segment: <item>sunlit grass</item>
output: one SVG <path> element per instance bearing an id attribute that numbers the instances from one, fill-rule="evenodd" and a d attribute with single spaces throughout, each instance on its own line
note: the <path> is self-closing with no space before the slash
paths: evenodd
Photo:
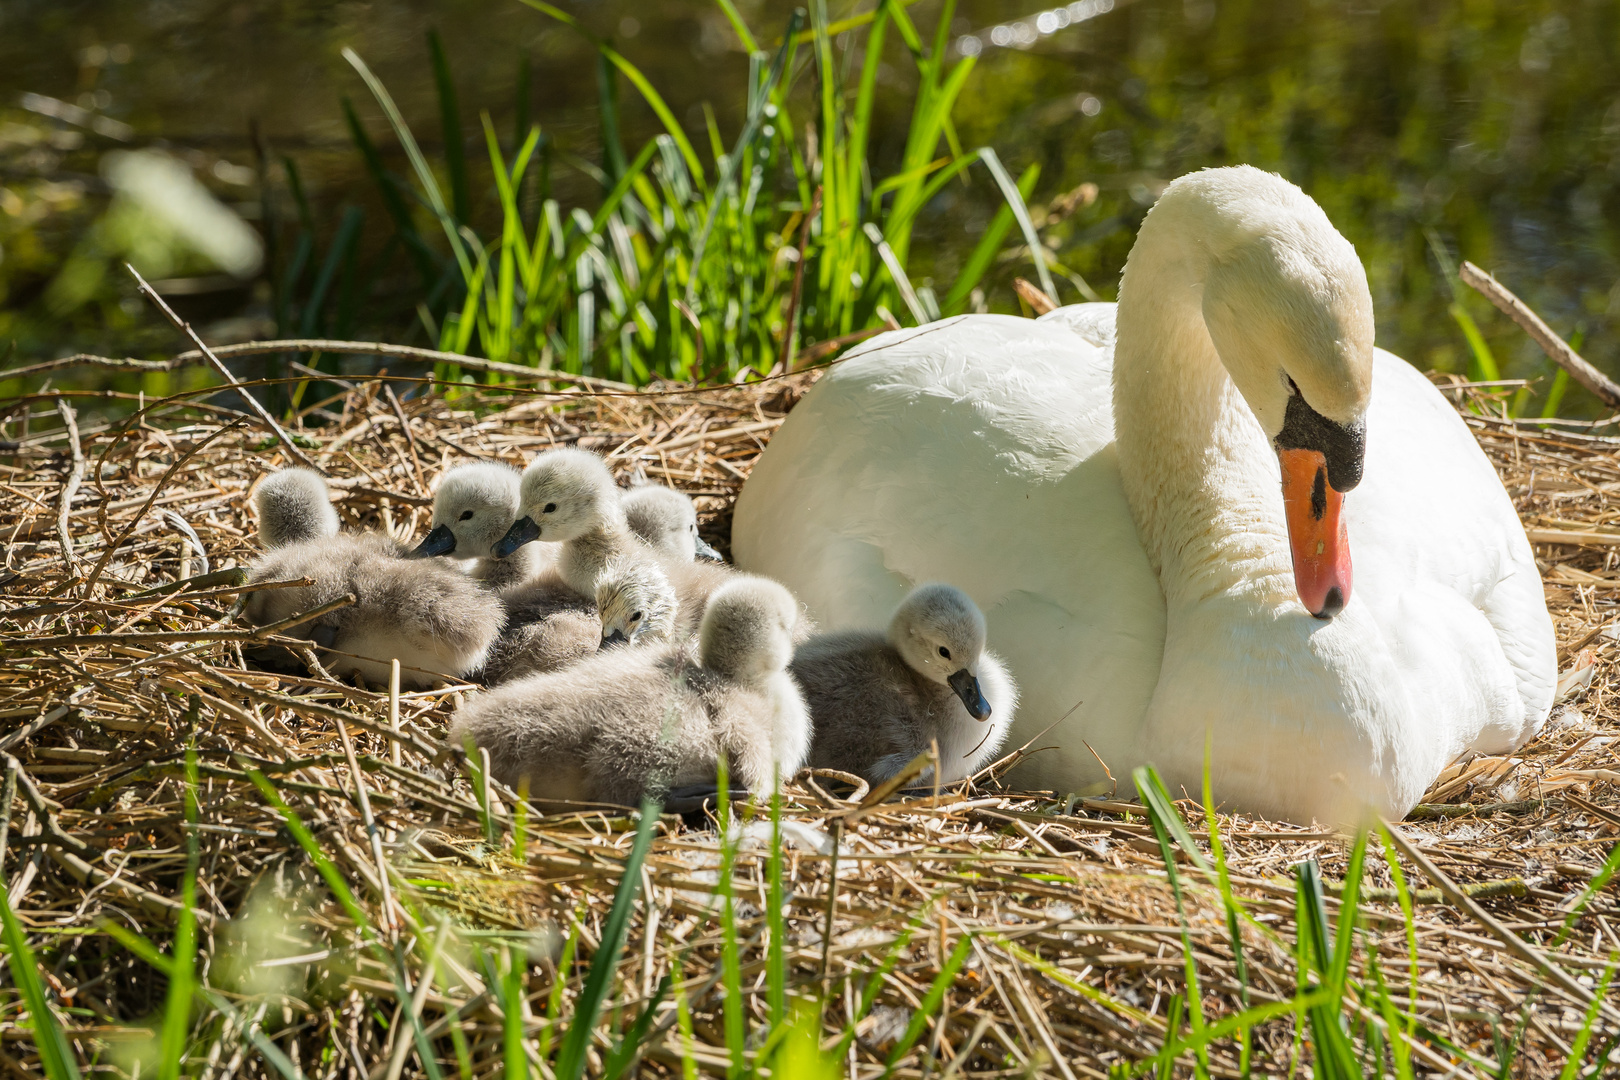
<path id="1" fill-rule="evenodd" d="M 891 320 L 918 325 L 965 309 L 1015 225 L 1021 232 L 1038 280 L 1055 295 L 1044 252 L 1024 204 L 1040 171 L 1033 165 L 1015 180 L 989 147 L 963 149 L 950 117 L 975 60 L 946 57 L 954 3 L 943 4 L 930 37 L 914 23 L 904 4 L 885 0 L 869 18 L 833 26 L 824 0 L 789 18 L 773 50 L 755 48 L 757 38 L 728 2 L 720 5 L 751 57 L 747 84 L 734 90 L 743 107 L 742 129 L 728 138 L 709 111 L 706 130 L 690 138 L 649 79 L 608 43 L 595 39 L 573 16 L 542 0 L 522 0 L 542 18 L 563 24 L 593 42 L 604 66 L 598 105 L 604 163 L 575 162 L 598 182 L 603 196 L 592 206 L 564 206 L 542 188 L 538 211 L 526 212 L 523 192 L 532 188 L 545 129 L 533 124 L 517 145 L 504 148 L 488 115 L 481 117 L 484 148 L 500 211 L 498 227 L 482 234 L 468 218 L 469 163 L 459 151 L 459 112 L 450 65 L 435 41 L 430 50 L 446 143 L 458 149 L 431 163 L 387 91 L 358 54 L 344 52 L 381 109 L 410 166 L 408 179 L 391 174 L 352 108 L 346 107 L 352 137 L 390 213 L 398 242 L 419 265 L 421 324 L 443 350 L 639 383 L 656 376 L 705 380 L 732 378 L 745 366 L 762 373 L 811 344 L 848 337 Z M 984 168 L 1006 201 L 943 296 L 910 280 L 905 270 L 920 210 L 974 165 Z M 897 53 L 915 68 L 917 84 L 902 160 L 884 176 L 869 153 L 880 61 Z M 664 130 L 631 155 L 621 150 L 617 83 L 621 78 L 647 103 Z M 341 259 L 341 234 L 332 244 L 319 280 Z"/>

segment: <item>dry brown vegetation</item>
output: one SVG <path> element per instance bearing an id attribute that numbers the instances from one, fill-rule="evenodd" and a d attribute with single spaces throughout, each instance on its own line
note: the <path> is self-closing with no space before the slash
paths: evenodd
<path id="1" fill-rule="evenodd" d="M 186 879 L 185 747 L 197 748 L 199 972 L 216 996 L 196 1006 L 187 1073 L 279 1075 L 250 1033 L 310 1078 L 427 1076 L 407 1022 L 414 1015 L 447 1074 L 495 1075 L 504 1062 L 498 980 L 510 944 L 526 949 L 524 1030 L 542 1076 L 596 950 L 636 824 L 610 807 L 529 818 L 523 855 L 514 853 L 515 793 L 479 786 L 437 744 L 465 684 L 399 696 L 396 714 L 384 689 L 256 670 L 241 655 L 257 635 L 230 622 L 238 584 L 226 570 L 254 557 L 251 485 L 285 455 L 227 409 L 164 400 L 129 419 L 64 427 L 53 401 L 15 402 L 0 479 L 0 520 L 7 545 L 0 636 L 0 725 L 9 812 L 0 828 L 3 878 L 79 1056 L 101 1070 L 129 1075 L 164 1007 L 167 980 L 102 929 L 110 922 L 166 943 Z M 1242 982 L 1218 886 L 1185 850 L 1176 857 L 1186 925 L 1141 805 L 1004 788 L 993 773 L 960 790 L 874 803 L 836 778 L 801 776 L 784 793 L 784 940 L 790 996 L 814 1002 L 828 1047 L 855 1021 L 841 1066 L 864 1077 L 881 1071 L 948 957 L 965 941 L 965 960 L 894 1074 L 1101 1076 L 1186 1036 L 1184 942 L 1194 960 L 1206 1025 L 1241 1008 L 1297 998 L 1295 865 L 1313 858 L 1336 896 L 1352 843 L 1330 829 L 1218 815 L 1225 866 L 1244 909 Z M 1517 1037 L 1515 1074 L 1557 1074 L 1585 1024 L 1592 992 L 1620 938 L 1612 886 L 1589 898 L 1566 941 L 1554 940 L 1620 833 L 1613 598 L 1620 585 L 1620 442 L 1492 417 L 1493 399 L 1465 388 L 1467 417 L 1532 532 L 1572 684 L 1543 734 L 1517 755 L 1456 765 L 1398 832 L 1432 867 L 1401 860 L 1417 906 L 1409 924 L 1376 836 L 1368 858 L 1352 979 L 1365 988 L 1378 968 L 1394 1004 L 1421 1024 L 1412 1042 L 1416 1070 L 1486 1073 Z M 564 443 L 604 452 L 620 475 L 670 483 L 697 496 L 707 539 L 725 551 L 731 503 L 766 440 L 813 375 L 743 387 L 622 392 L 472 390 L 397 400 L 372 379 L 326 404 L 335 422 L 303 432 L 333 483 L 346 526 L 421 536 L 436 476 L 467 457 L 512 461 Z M 666 815 L 644 868 L 644 890 L 590 1054 L 592 1076 L 666 973 L 678 981 L 650 1017 L 638 1067 L 658 1075 L 729 1070 L 722 992 L 726 930 L 713 901 L 722 848 L 712 828 Z M 747 1029 L 768 1028 L 768 826 L 745 833 L 731 873 Z M 386 948 L 370 951 L 250 774 L 265 775 L 347 880 Z M 34 1040 L 8 990 L 0 990 L 0 1072 L 39 1076 Z M 1302 1053 L 1291 1014 L 1254 1029 L 1254 1069 L 1280 1075 Z M 1359 990 L 1342 1007 L 1356 1046 L 1383 1039 L 1377 1007 Z M 1604 1003 L 1592 1028 L 1591 1061 L 1620 1030 L 1620 1010 Z M 1240 1074 L 1238 1043 L 1228 1036 L 1209 1048 L 1210 1074 Z M 1202 853 L 1210 852 L 1204 809 L 1191 799 L 1178 804 Z M 1415 933 L 1416 995 L 1412 994 L 1408 931 Z"/>

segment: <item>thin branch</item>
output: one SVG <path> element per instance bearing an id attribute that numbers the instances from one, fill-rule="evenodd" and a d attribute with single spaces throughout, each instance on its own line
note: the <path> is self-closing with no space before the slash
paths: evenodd
<path id="1" fill-rule="evenodd" d="M 781 375 L 791 374 L 794 358 L 792 350 L 795 336 L 796 322 L 800 306 L 807 255 L 806 249 L 811 226 L 822 207 L 822 189 L 818 185 L 812 203 L 802 222 L 797 249 L 798 253 L 789 305 L 784 324 L 784 334 L 780 359 Z"/>
<path id="2" fill-rule="evenodd" d="M 126 269 L 137 281 L 139 291 L 151 301 L 171 323 L 192 341 L 202 355 L 231 388 L 235 389 L 291 456 L 302 465 L 324 475 L 328 475 L 299 448 L 266 409 L 236 378 L 189 324 L 182 320 L 131 264 L 126 263 Z"/>
<path id="3" fill-rule="evenodd" d="M 1463 261 L 1457 276 L 1466 284 L 1478 291 L 1522 327 L 1550 358 L 1564 369 L 1579 383 L 1612 408 L 1620 408 L 1620 386 L 1579 355 L 1565 342 L 1527 305 L 1492 276 L 1469 261 Z"/>
<path id="4" fill-rule="evenodd" d="M 85 460 L 74 409 L 60 395 L 55 402 L 56 408 L 66 427 L 72 458 L 71 469 L 62 489 L 57 520 L 57 530 L 64 561 L 70 576 L 77 576 L 78 570 L 69 525 L 72 501 L 80 486 L 85 470 Z"/>

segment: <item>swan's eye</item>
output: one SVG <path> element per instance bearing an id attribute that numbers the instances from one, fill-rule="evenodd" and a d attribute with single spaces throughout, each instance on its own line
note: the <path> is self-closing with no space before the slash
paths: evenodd
<path id="1" fill-rule="evenodd" d="M 950 651 L 945 647 L 942 646 L 938 648 L 938 652 L 941 657 L 950 660 Z"/>
<path id="2" fill-rule="evenodd" d="M 547 503 L 544 507 L 542 512 L 548 514 L 555 512 L 557 508 L 556 503 Z"/>
<path id="3" fill-rule="evenodd" d="M 464 511 L 459 518 L 460 521 L 470 520 L 474 515 L 474 511 L 470 509 Z"/>
<path id="4" fill-rule="evenodd" d="M 631 614 L 629 621 L 633 623 L 639 621 L 643 616 L 643 612 L 638 611 Z"/>

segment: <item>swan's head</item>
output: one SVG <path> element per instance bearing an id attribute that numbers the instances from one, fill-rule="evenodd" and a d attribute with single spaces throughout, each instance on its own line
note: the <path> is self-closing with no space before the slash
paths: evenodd
<path id="1" fill-rule="evenodd" d="M 540 454 L 529 464 L 520 481 L 519 516 L 495 546 L 494 555 L 503 559 L 531 540 L 563 542 L 602 528 L 611 523 L 623 523 L 618 490 L 606 463 L 598 455 L 578 449 L 557 449 Z"/>
<path id="2" fill-rule="evenodd" d="M 934 682 L 949 686 L 975 720 L 988 720 L 992 711 L 979 683 L 979 667 L 986 640 L 986 625 L 983 615 L 965 592 L 945 584 L 925 584 L 914 589 L 897 608 L 888 629 L 888 639 L 910 668 Z"/>
<path id="3" fill-rule="evenodd" d="M 601 648 L 644 642 L 659 642 L 668 640 L 674 629 L 679 600 L 668 578 L 658 566 L 649 560 L 622 559 L 611 561 L 597 581 L 595 599 L 600 615 L 602 630 Z"/>
<path id="4" fill-rule="evenodd" d="M 690 562 L 699 557 L 714 561 L 723 561 L 722 556 L 699 537 L 696 508 L 688 496 L 662 485 L 647 484 L 631 488 L 622 495 L 622 504 L 630 530 L 656 550 L 679 561 Z"/>
<path id="5" fill-rule="evenodd" d="M 1349 602 L 1352 564 L 1340 510 L 1343 496 L 1361 481 L 1365 449 L 1365 417 L 1371 393 L 1374 341 L 1372 302 L 1365 273 L 1352 245 L 1335 229 L 1321 208 L 1298 188 L 1279 177 L 1247 166 L 1195 173 L 1167 187 L 1165 198 L 1193 196 L 1186 209 L 1202 209 L 1207 258 L 1202 295 L 1203 318 L 1222 362 L 1279 455 L 1297 591 L 1308 610 L 1319 618 L 1331 618 Z"/>
<path id="6" fill-rule="evenodd" d="M 459 466 L 447 472 L 440 481 L 433 503 L 433 528 L 411 555 L 415 557 L 449 556 L 460 559 L 489 557 L 495 545 L 505 536 L 518 514 L 519 472 L 503 464 L 482 462 Z"/>

